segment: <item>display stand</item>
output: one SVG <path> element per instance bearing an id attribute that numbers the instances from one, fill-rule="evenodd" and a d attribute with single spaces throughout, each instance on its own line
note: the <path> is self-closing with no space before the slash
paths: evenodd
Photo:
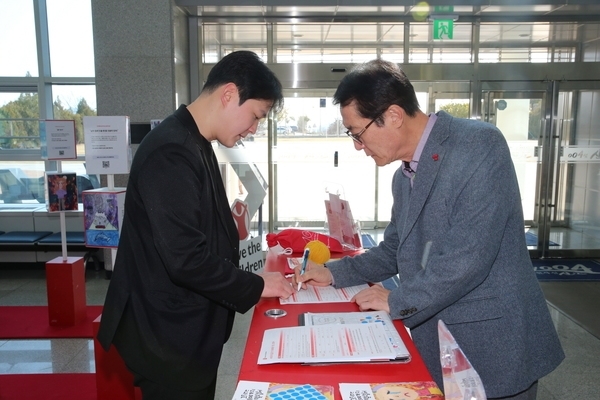
<path id="1" fill-rule="evenodd" d="M 87 317 L 86 307 L 85 266 L 83 257 L 68 257 L 67 252 L 65 211 L 60 211 L 60 223 L 62 256 L 51 260 L 46 263 L 46 275 L 49 323 L 52 326 L 71 326 L 85 321 Z M 57 172 L 62 172 L 61 162 L 57 160 Z"/>
<path id="2" fill-rule="evenodd" d="M 107 186 L 109 190 L 115 190 L 114 179 L 114 175 L 112 174 L 108 174 L 107 177 Z M 111 261 L 111 266 L 114 271 L 114 267 L 116 258 L 117 248 L 115 247 L 111 247 L 110 249 Z"/>

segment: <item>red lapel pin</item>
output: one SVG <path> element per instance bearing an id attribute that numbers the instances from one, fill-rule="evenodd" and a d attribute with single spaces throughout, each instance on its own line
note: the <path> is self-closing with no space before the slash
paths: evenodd
<path id="1" fill-rule="evenodd" d="M 438 161 L 439 157 L 438 154 L 433 154 L 432 157 L 434 161 Z"/>

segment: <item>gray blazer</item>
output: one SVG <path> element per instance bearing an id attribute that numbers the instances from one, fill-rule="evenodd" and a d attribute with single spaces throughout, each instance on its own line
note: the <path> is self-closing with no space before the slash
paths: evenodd
<path id="1" fill-rule="evenodd" d="M 443 389 L 437 328 L 437 321 L 442 319 L 482 379 L 488 397 L 503 397 L 518 393 L 554 369 L 563 359 L 564 355 L 547 306 L 534 272 L 526 246 L 521 200 L 516 176 L 507 144 L 501 132 L 495 126 L 477 121 L 454 118 L 446 113 L 440 112 L 421 155 L 412 189 L 409 180 L 399 168 L 393 177 L 392 191 L 394 200 L 391 221 L 379 246 L 353 258 L 348 257 L 328 265 L 338 288 L 366 282 L 378 282 L 398 274 L 400 283 L 389 295 L 389 305 L 392 318 L 401 319 L 411 330 L 414 341 L 437 384 Z"/>

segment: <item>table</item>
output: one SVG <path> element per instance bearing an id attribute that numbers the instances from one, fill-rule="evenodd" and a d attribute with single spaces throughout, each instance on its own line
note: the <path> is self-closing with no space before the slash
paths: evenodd
<path id="1" fill-rule="evenodd" d="M 355 303 L 293 304 L 281 305 L 278 299 L 261 299 L 255 307 L 249 330 L 248 337 L 241 364 L 238 380 L 245 380 L 301 384 L 305 383 L 331 385 L 334 389 L 336 399 L 341 399 L 338 383 L 342 382 L 357 383 L 410 381 L 428 381 L 432 378 L 414 344 L 400 320 L 395 320 L 394 323 L 411 355 L 411 360 L 407 363 L 388 362 L 378 363 L 340 363 L 325 365 L 306 365 L 290 363 L 284 363 L 264 365 L 258 365 L 257 361 L 262 341 L 263 333 L 266 329 L 278 328 L 298 325 L 298 315 L 307 312 L 340 312 L 359 311 Z M 286 257 L 268 252 L 264 271 L 282 271 L 287 262 Z M 265 311 L 275 308 L 280 308 L 288 312 L 286 316 L 275 319 L 264 315 Z M 292 255 L 292 257 L 299 257 L 302 255 Z"/>

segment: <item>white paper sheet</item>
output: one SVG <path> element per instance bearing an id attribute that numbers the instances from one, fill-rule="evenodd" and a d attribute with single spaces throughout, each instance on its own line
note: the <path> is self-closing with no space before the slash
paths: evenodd
<path id="1" fill-rule="evenodd" d="M 297 292 L 295 292 L 287 299 L 280 299 L 280 304 L 298 304 L 321 303 L 326 303 L 349 302 L 355 294 L 369 287 L 368 283 L 361 285 L 337 289 L 331 286 L 323 287 L 319 287 L 311 285 L 306 285 L 308 289 L 303 289 Z"/>
<path id="2" fill-rule="evenodd" d="M 387 312 L 377 311 L 370 311 L 366 312 L 346 312 L 324 313 L 303 313 L 303 322 L 305 326 L 312 326 L 332 324 L 381 324 L 384 328 L 389 342 L 396 352 L 396 359 L 400 360 L 409 358 L 410 354 L 403 341 L 400 335 L 393 324 L 392 320 Z"/>
<path id="3" fill-rule="evenodd" d="M 265 330 L 257 364 L 287 363 L 321 363 L 344 362 L 386 361 L 395 359 L 396 352 L 389 342 L 386 332 L 382 324 L 346 324 L 338 325 L 300 326 Z"/>

